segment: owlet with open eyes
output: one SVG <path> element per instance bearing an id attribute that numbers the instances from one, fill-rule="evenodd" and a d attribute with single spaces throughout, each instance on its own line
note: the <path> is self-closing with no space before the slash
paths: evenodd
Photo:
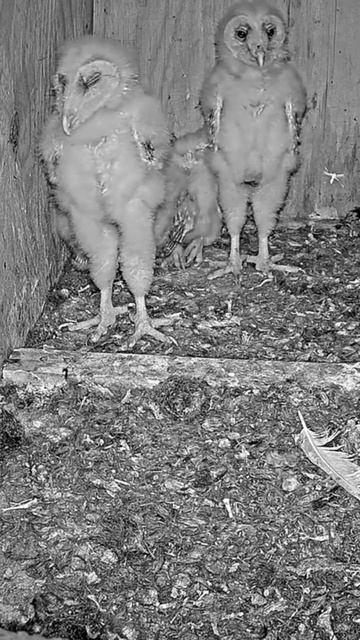
<path id="1" fill-rule="evenodd" d="M 145 297 L 152 281 L 155 252 L 153 217 L 155 211 L 164 198 L 165 188 L 163 173 L 163 164 L 168 152 L 169 137 L 159 101 L 145 92 L 139 83 L 136 68 L 130 54 L 115 40 L 85 37 L 64 43 L 53 85 L 54 108 L 45 126 L 40 146 L 50 182 L 60 209 L 61 233 L 67 240 L 72 233 L 77 243 L 88 258 L 91 277 L 100 290 L 100 317 L 81 323 L 72 328 L 85 328 L 96 325 L 94 340 L 98 339 L 114 324 L 116 315 L 124 309 L 112 307 L 112 286 L 115 275 L 119 250 L 122 274 L 136 302 L 135 331 L 131 344 L 143 335 L 148 334 L 159 340 L 166 340 L 165 336 L 154 328 L 147 315 Z"/>
<path id="2" fill-rule="evenodd" d="M 230 256 L 227 266 L 214 274 L 216 276 L 231 272 L 238 276 L 241 270 L 243 258 L 240 253 L 240 234 L 246 218 L 248 205 L 251 204 L 258 231 L 259 248 L 257 257 L 247 259 L 255 262 L 257 269 L 266 273 L 271 268 L 281 268 L 269 261 L 268 238 L 276 223 L 276 215 L 283 204 L 287 193 L 289 177 L 298 166 L 299 128 L 306 108 L 306 94 L 301 78 L 290 60 L 287 44 L 287 29 L 284 19 L 279 11 L 263 0 L 243 1 L 235 4 L 223 18 L 218 27 L 216 41 L 216 64 L 205 81 L 202 92 L 201 103 L 212 151 L 210 158 L 211 167 L 218 179 L 219 199 L 231 240 Z"/>

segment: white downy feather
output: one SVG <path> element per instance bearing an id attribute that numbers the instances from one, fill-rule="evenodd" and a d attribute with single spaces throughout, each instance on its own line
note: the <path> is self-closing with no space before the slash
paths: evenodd
<path id="1" fill-rule="evenodd" d="M 360 500 L 360 467 L 354 463 L 348 455 L 338 447 L 332 447 L 326 446 L 336 437 L 337 433 L 330 435 L 327 431 L 319 435 L 316 434 L 307 427 L 304 419 L 300 411 L 298 411 L 299 416 L 303 429 L 295 439 L 311 462 L 319 467 L 345 489 L 349 493 L 356 498 Z"/>

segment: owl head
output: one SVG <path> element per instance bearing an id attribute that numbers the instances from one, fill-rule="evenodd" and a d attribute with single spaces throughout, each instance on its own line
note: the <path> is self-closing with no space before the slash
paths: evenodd
<path id="1" fill-rule="evenodd" d="M 125 96 L 137 83 L 137 73 L 136 66 L 129 52 L 125 51 L 118 41 L 109 39 L 102 39 L 91 36 L 86 36 L 77 40 L 65 42 L 61 49 L 58 67 L 53 80 L 53 92 L 55 100 L 55 109 L 61 117 L 64 131 L 68 136 L 89 119 L 102 108 L 113 109 L 119 108 Z"/>
<path id="2" fill-rule="evenodd" d="M 230 67 L 231 71 L 236 73 L 240 63 L 261 69 L 274 63 L 290 59 L 287 49 L 287 31 L 285 21 L 281 13 L 265 0 L 244 0 L 233 5 L 221 21 L 218 27 L 216 41 L 218 58 Z"/>

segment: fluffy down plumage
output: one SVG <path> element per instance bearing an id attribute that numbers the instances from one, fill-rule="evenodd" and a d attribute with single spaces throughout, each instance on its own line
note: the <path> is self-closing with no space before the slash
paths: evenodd
<path id="1" fill-rule="evenodd" d="M 44 129 L 40 145 L 50 184 L 54 189 L 60 211 L 68 216 L 68 226 L 62 221 L 63 235 L 74 233 L 77 242 L 88 257 L 91 277 L 100 290 L 100 318 L 78 324 L 73 328 L 84 328 L 97 325 L 94 336 L 95 341 L 114 324 L 116 315 L 124 309 L 112 307 L 112 287 L 116 269 L 119 248 L 122 274 L 136 302 L 135 330 L 132 344 L 145 333 L 162 340 L 166 338 L 150 324 L 144 299 L 152 281 L 155 250 L 153 227 L 153 214 L 164 198 L 163 164 L 168 152 L 169 138 L 166 125 L 159 102 L 152 96 L 145 93 L 139 83 L 135 64 L 130 54 L 115 40 L 105 40 L 89 36 L 64 44 L 53 84 L 54 105 Z"/>
<path id="2" fill-rule="evenodd" d="M 174 142 L 173 148 L 166 174 L 167 181 L 165 202 L 158 211 L 155 228 L 156 241 L 162 248 L 162 253 L 170 257 L 170 261 L 174 262 L 176 266 L 183 268 L 193 263 L 200 264 L 203 258 L 203 247 L 212 244 L 219 235 L 221 227 L 221 218 L 217 203 L 217 186 L 214 177 L 207 164 L 207 155 L 209 151 L 209 146 L 206 130 L 202 128 L 195 132 L 185 135 Z"/>
<path id="3" fill-rule="evenodd" d="M 269 261 L 268 238 L 275 225 L 277 212 L 281 208 L 287 193 L 289 176 L 298 167 L 298 130 L 305 111 L 306 95 L 300 76 L 289 60 L 286 25 L 280 12 L 263 0 L 237 2 L 220 22 L 216 37 L 216 63 L 205 82 L 202 90 L 201 103 L 212 151 L 210 159 L 212 169 L 218 177 L 220 203 L 231 239 L 231 247 L 228 265 L 216 275 L 232 272 L 239 275 L 242 265 L 242 258 L 240 254 L 240 234 L 246 218 L 248 204 L 251 203 L 258 231 L 259 249 L 255 262 L 257 269 L 266 272 L 273 266 Z"/>

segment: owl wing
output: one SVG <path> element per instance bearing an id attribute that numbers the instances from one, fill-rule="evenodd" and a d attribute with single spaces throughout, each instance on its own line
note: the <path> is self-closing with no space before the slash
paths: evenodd
<path id="1" fill-rule="evenodd" d="M 301 78 L 300 75 L 292 64 L 288 63 L 286 66 L 286 70 L 284 74 L 284 80 L 286 84 L 286 101 L 291 103 L 297 119 L 301 121 L 304 115 L 306 108 L 306 91 Z"/>
<path id="2" fill-rule="evenodd" d="M 216 149 L 217 145 L 217 139 L 220 127 L 220 123 L 223 104 L 223 100 L 220 89 L 220 84 L 216 70 L 205 81 L 202 90 L 200 101 L 210 144 Z"/>
<path id="3" fill-rule="evenodd" d="M 44 128 L 40 141 L 39 147 L 41 156 L 46 168 L 47 177 L 51 186 L 56 186 L 57 182 L 56 174 L 58 164 L 63 152 L 63 142 L 64 136 L 59 115 L 55 112 L 50 115 L 50 116 Z"/>
<path id="4" fill-rule="evenodd" d="M 306 108 L 306 92 L 300 76 L 293 65 L 288 64 L 285 73 L 286 88 L 285 105 L 285 110 L 292 142 L 292 150 L 296 151 L 299 143 L 300 127 Z"/>
<path id="5" fill-rule="evenodd" d="M 164 257 L 168 257 L 174 250 L 177 245 L 181 244 L 188 232 L 193 230 L 195 218 L 198 212 L 198 207 L 194 200 L 188 192 L 184 191 L 180 195 L 176 204 L 176 208 L 175 213 L 172 219 L 172 224 L 167 237 L 161 248 L 161 252 Z"/>
<path id="6" fill-rule="evenodd" d="M 156 168 L 161 169 L 168 154 L 170 146 L 169 137 L 165 119 L 162 112 L 160 104 L 154 97 L 144 94 L 135 98 L 131 105 L 131 127 L 134 139 L 136 143 L 141 160 L 147 164 Z"/>

